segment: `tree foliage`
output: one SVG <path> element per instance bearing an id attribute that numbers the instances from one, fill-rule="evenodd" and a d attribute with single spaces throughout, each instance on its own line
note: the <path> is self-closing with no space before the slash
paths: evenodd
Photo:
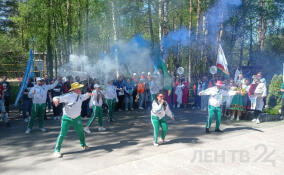
<path id="1" fill-rule="evenodd" d="M 40 53 L 47 53 L 47 61 L 49 69 L 49 74 L 53 74 L 53 69 L 67 62 L 70 54 L 74 53 L 87 55 L 95 62 L 102 53 L 107 53 L 111 51 L 111 45 L 114 41 L 114 32 L 113 21 L 115 21 L 118 39 L 128 40 L 138 34 L 142 34 L 144 38 L 157 45 L 160 43 L 161 25 L 164 36 L 171 31 L 177 30 L 182 26 L 191 26 L 191 43 L 189 47 L 177 45 L 171 48 L 167 61 L 170 71 L 174 72 L 178 66 L 183 66 L 187 72 L 191 66 L 192 77 L 199 77 L 208 74 L 208 67 L 216 63 L 217 38 L 219 38 L 228 60 L 230 70 L 243 66 L 262 66 L 264 74 L 272 72 L 262 64 L 270 64 L 275 61 L 283 62 L 284 40 L 283 36 L 284 2 L 280 0 L 241 0 L 241 6 L 230 5 L 226 8 L 230 17 L 223 22 L 218 28 L 211 30 L 212 19 L 222 19 L 222 13 L 215 13 L 208 15 L 208 11 L 216 5 L 217 0 L 29 0 L 22 1 L 12 0 L 5 0 L 0 5 L 0 31 L 6 31 L 5 35 L 13 41 L 17 41 L 17 46 L 11 46 L 10 50 L 17 50 L 18 44 L 26 53 L 31 48 Z M 8 11 L 2 10 L 9 5 Z M 279 70 L 279 63 L 274 70 Z M 221 3 L 229 0 L 218 0 Z M 7 20 L 12 24 L 8 25 Z M 160 10 L 164 13 L 159 14 Z M 192 7 L 192 13 L 189 12 Z"/>

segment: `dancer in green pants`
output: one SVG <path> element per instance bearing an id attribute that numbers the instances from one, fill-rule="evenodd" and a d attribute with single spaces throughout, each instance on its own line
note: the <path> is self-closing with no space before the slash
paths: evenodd
<path id="1" fill-rule="evenodd" d="M 30 133 L 33 127 L 33 124 L 36 117 L 39 117 L 39 127 L 42 132 L 45 132 L 46 130 L 43 126 L 44 117 L 46 108 L 46 104 L 47 94 L 48 90 L 52 89 L 56 87 L 59 81 L 61 81 L 61 78 L 60 78 L 52 84 L 50 85 L 45 85 L 42 78 L 38 77 L 37 79 L 36 77 L 37 84 L 32 88 L 31 89 L 28 94 L 29 98 L 32 98 L 33 102 L 32 109 L 31 117 L 29 121 L 28 126 L 25 133 L 28 134 Z"/>
<path id="2" fill-rule="evenodd" d="M 216 86 L 212 87 L 200 92 L 199 95 L 210 95 L 209 102 L 209 113 L 206 124 L 206 133 L 209 133 L 209 130 L 211 126 L 213 116 L 215 115 L 216 121 L 216 125 L 215 132 L 222 132 L 220 129 L 221 113 L 221 109 L 222 99 L 227 93 L 225 90 L 221 89 L 223 85 L 222 81 L 217 81 Z"/>
<path id="3" fill-rule="evenodd" d="M 100 86 L 97 84 L 94 85 L 95 90 L 93 91 L 93 95 L 90 101 L 90 105 L 89 103 L 90 108 L 93 108 L 93 112 L 91 117 L 88 121 L 86 127 L 84 127 L 84 131 L 89 134 L 91 133 L 90 129 L 89 128 L 93 122 L 96 117 L 98 117 L 98 123 L 99 127 L 98 129 L 99 131 L 103 131 L 107 130 L 102 126 L 103 111 L 102 110 L 103 99 L 104 99 L 103 93 L 100 89 Z"/>
<path id="4" fill-rule="evenodd" d="M 59 96 L 53 98 L 54 105 L 57 106 L 61 103 L 65 103 L 65 105 L 63 109 L 63 115 L 61 125 L 61 130 L 56 141 L 56 144 L 54 150 L 54 154 L 57 158 L 62 156 L 60 152 L 61 146 L 64 139 L 68 131 L 70 125 L 72 125 L 76 132 L 79 137 L 82 148 L 84 150 L 88 148 L 85 142 L 85 137 L 83 129 L 82 120 L 80 115 L 81 111 L 82 102 L 86 100 L 91 96 L 92 96 L 92 93 L 80 94 L 82 93 L 81 89 L 84 85 L 80 84 L 77 82 L 71 84 L 71 89 L 68 91 L 74 91 L 65 95 Z"/>
<path id="5" fill-rule="evenodd" d="M 109 115 L 110 121 L 114 121 L 113 113 L 115 108 L 115 103 L 118 102 L 118 96 L 117 98 L 116 88 L 113 84 L 113 81 L 109 81 L 106 87 L 105 97 L 107 102 L 109 113 Z"/>
<path id="6" fill-rule="evenodd" d="M 173 115 L 169 108 L 168 104 L 164 101 L 164 97 L 162 93 L 157 93 L 155 99 L 152 104 L 151 116 L 151 120 L 154 130 L 154 143 L 153 141 L 154 146 L 159 146 L 158 141 L 159 126 L 160 128 L 161 126 L 162 132 L 161 137 L 162 143 L 165 143 L 165 138 L 168 131 L 167 123 L 165 115 L 169 116 L 172 120 L 175 120 Z"/>

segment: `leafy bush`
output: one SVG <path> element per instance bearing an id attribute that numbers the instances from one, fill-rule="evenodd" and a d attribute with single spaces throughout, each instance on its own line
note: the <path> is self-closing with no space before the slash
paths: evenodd
<path id="1" fill-rule="evenodd" d="M 281 103 L 282 93 L 280 91 L 283 80 L 282 79 L 282 75 L 277 75 L 275 74 L 272 79 L 269 86 L 269 93 L 267 98 L 268 102 L 268 104 L 269 108 L 273 108 L 280 105 L 281 107 Z"/>
<path id="2" fill-rule="evenodd" d="M 265 113 L 267 113 L 273 115 L 278 115 L 279 113 L 279 108 L 277 107 L 273 107 L 275 108 L 267 108 L 265 109 Z"/>

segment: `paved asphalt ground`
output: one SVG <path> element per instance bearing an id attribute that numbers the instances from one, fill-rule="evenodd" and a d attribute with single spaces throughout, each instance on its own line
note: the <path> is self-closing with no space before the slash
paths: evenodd
<path id="1" fill-rule="evenodd" d="M 172 175 L 176 174 L 185 175 L 201 175 L 205 174 L 228 175 L 232 174 L 237 175 L 241 174 L 246 175 L 260 175 L 264 174 L 275 175 L 284 175 L 284 121 L 279 121 L 262 123 L 258 125 L 249 121 L 242 121 L 238 122 L 226 120 L 222 121 L 221 128 L 225 131 L 222 133 L 214 133 L 214 123 L 210 134 L 205 134 L 204 129 L 207 114 L 205 112 L 193 111 L 186 109 L 182 109 L 178 111 L 174 110 L 176 121 L 168 120 L 169 127 L 168 140 L 166 144 L 155 147 L 152 144 L 152 139 L 153 131 L 150 119 L 149 113 L 140 111 L 132 112 L 124 112 L 116 113 L 117 121 L 111 124 L 103 123 L 108 130 L 104 132 L 97 132 L 96 124 L 90 129 L 94 132 L 90 134 L 86 134 L 86 141 L 90 149 L 82 152 L 78 138 L 72 127 L 70 129 L 63 143 L 61 151 L 64 157 L 60 158 L 54 158 L 52 154 L 56 139 L 60 129 L 60 121 L 46 120 L 45 125 L 47 132 L 43 133 L 37 129 L 37 123 L 29 136 L 25 134 L 26 123 L 18 118 L 16 113 L 12 114 L 12 127 L 7 129 L 1 121 L 0 124 L 0 174 L 22 175 L 45 174 L 49 175 L 54 174 L 76 174 L 91 175 L 95 174 L 110 175 Z M 85 124 L 88 119 L 84 119 Z"/>

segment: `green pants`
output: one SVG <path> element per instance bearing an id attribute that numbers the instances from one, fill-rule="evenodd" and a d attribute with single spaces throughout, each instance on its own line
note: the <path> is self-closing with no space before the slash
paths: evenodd
<path id="1" fill-rule="evenodd" d="M 213 116 L 215 115 L 216 123 L 216 130 L 218 130 L 220 125 L 221 117 L 221 107 L 217 107 L 211 106 L 209 104 L 209 113 L 206 125 L 206 128 L 210 128 L 212 121 Z"/>
<path id="2" fill-rule="evenodd" d="M 57 138 L 56 143 L 54 150 L 54 151 L 59 152 L 60 152 L 61 146 L 70 126 L 71 125 L 72 125 L 76 132 L 79 137 L 81 146 L 83 147 L 86 146 L 85 139 L 85 137 L 83 129 L 81 116 L 80 116 L 75 119 L 73 119 L 67 116 L 68 115 L 63 115 L 61 125 L 61 130 Z"/>
<path id="3" fill-rule="evenodd" d="M 151 117 L 151 121 L 154 129 L 154 140 L 156 144 L 158 140 L 159 127 L 161 126 L 162 131 L 161 136 L 162 139 L 164 140 L 168 131 L 167 120 L 166 122 L 166 117 L 165 117 L 161 119 L 160 119 L 157 117 L 152 115 Z"/>
<path id="4" fill-rule="evenodd" d="M 115 107 L 116 99 L 107 99 L 107 103 L 109 112 L 109 117 L 112 118 L 113 118 L 113 114 Z"/>
<path id="5" fill-rule="evenodd" d="M 31 117 L 28 124 L 28 128 L 32 129 L 33 128 L 33 124 L 36 117 L 38 116 L 39 118 L 39 128 L 43 128 L 43 124 L 46 107 L 46 104 L 45 103 L 43 104 L 33 104 L 32 107 Z"/>
<path id="6" fill-rule="evenodd" d="M 98 106 L 94 106 L 93 104 L 93 112 L 91 117 L 88 121 L 87 123 L 87 127 L 90 127 L 96 117 L 98 117 L 98 125 L 101 126 L 102 126 L 102 119 L 103 115 L 102 111 L 102 107 Z"/>
<path id="7" fill-rule="evenodd" d="M 151 98 L 152 102 L 155 100 L 156 94 L 151 94 Z"/>

